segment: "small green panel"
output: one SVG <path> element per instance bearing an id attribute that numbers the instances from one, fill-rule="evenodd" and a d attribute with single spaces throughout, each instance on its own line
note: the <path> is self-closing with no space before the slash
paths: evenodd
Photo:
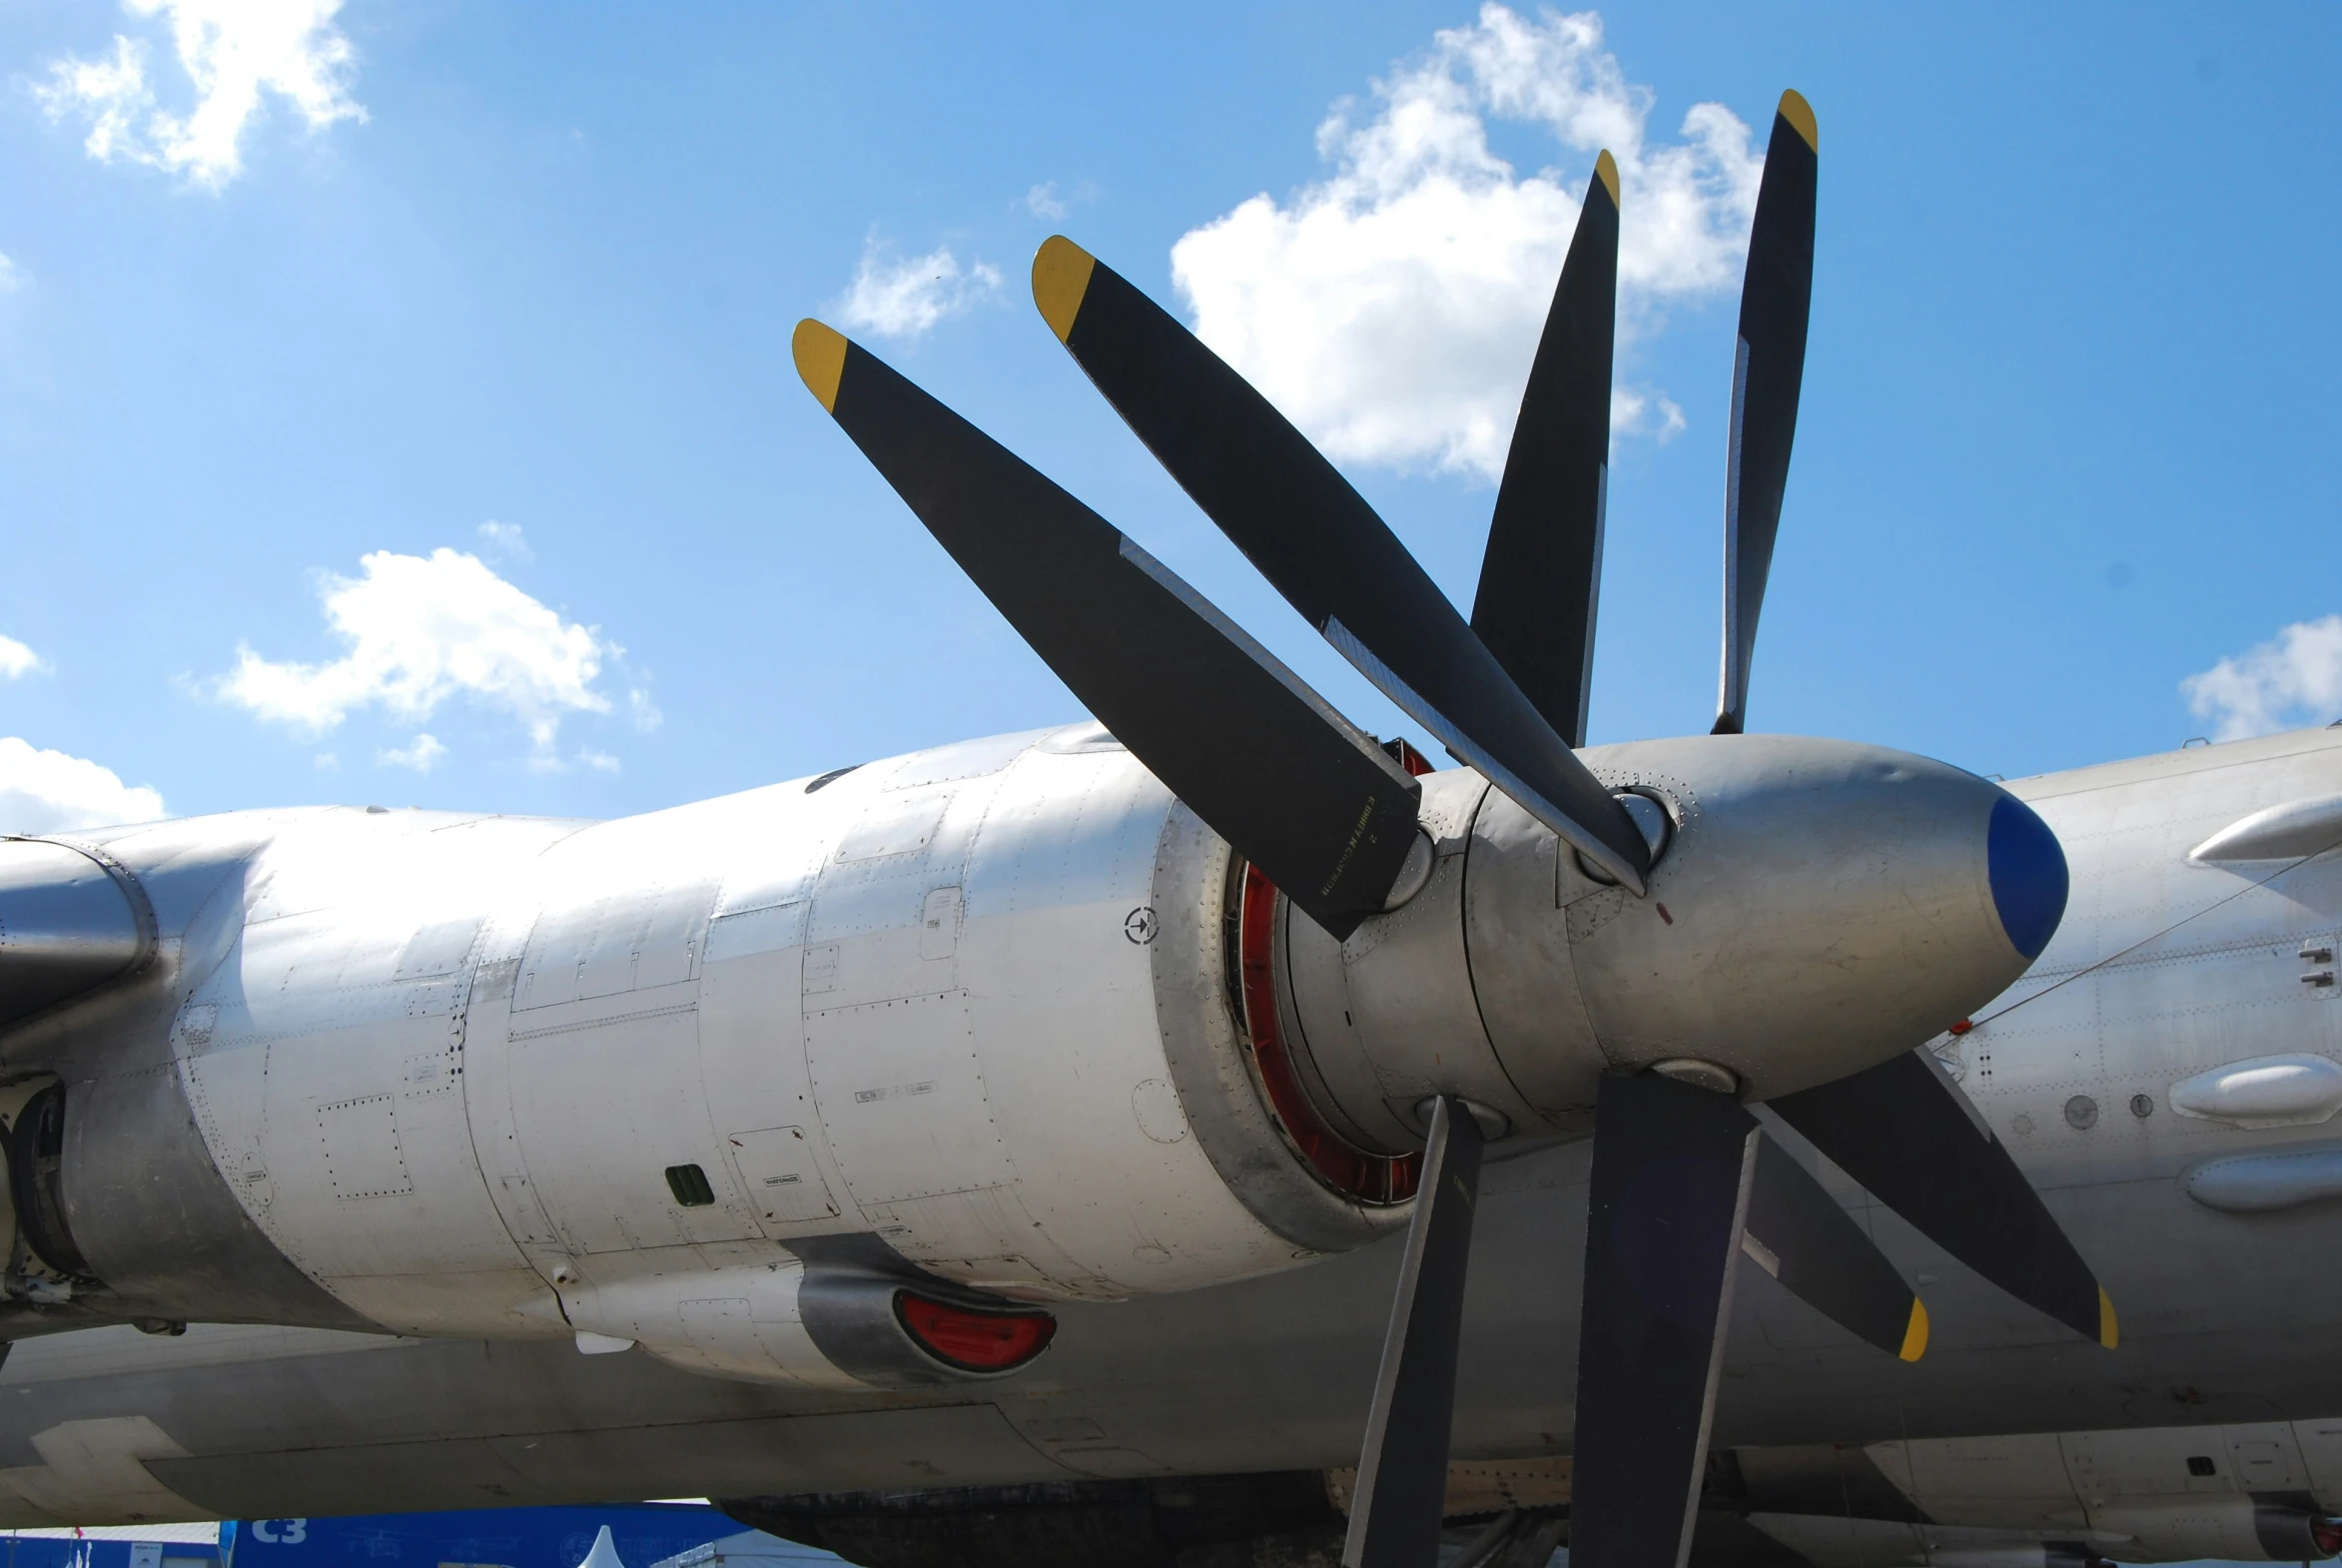
<path id="1" fill-rule="evenodd" d="M 713 1205 L 715 1198 L 711 1185 L 702 1168 L 696 1164 L 686 1164 L 667 1168 L 664 1173 L 666 1182 L 677 1203 L 684 1207 Z"/>

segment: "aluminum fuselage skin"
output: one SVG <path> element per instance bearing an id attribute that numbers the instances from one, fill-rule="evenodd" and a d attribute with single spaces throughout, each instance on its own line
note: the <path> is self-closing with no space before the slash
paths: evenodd
<path id="1" fill-rule="evenodd" d="M 252 814 L 108 838 L 155 898 L 161 982 L 9 1036 L 8 1071 L 53 1073 L 129 1133 L 69 1169 L 75 1227 L 122 1310 L 177 1316 L 198 1289 L 215 1313 L 295 1326 L 198 1325 L 177 1339 L 111 1326 L 24 1339 L 0 1371 L 0 1512 L 26 1523 L 204 1512 L 245 1517 L 690 1493 L 725 1494 L 1337 1466 L 1354 1457 L 1395 1262 L 1388 1216 L 1279 1176 L 1221 1040 L 1178 1039 L 1164 975 L 1193 972 L 1190 1021 L 1223 1007 L 1208 853 L 1182 854 L 1176 809 L 1115 749 L 1069 731 L 984 772 L 980 742 L 885 781 L 900 808 L 873 818 L 851 775 L 808 798 L 842 814 L 821 836 L 757 840 L 752 796 L 701 806 L 698 861 L 654 817 L 601 826 L 349 812 Z M 2218 1213 L 2185 1195 L 2183 1177 L 2210 1159 L 2332 1143 L 2328 1124 L 2252 1129 L 2176 1114 L 2169 1086 L 2226 1064 L 2285 1053 L 2342 1057 L 2342 1011 L 2300 981 L 2304 943 L 2342 928 L 2342 868 L 2190 865 L 2187 849 L 2258 808 L 2342 789 L 2342 734 L 2308 731 L 2014 783 L 2064 842 L 2074 893 L 2056 940 L 1971 1032 L 1937 1041 L 2107 1286 L 2123 1316 L 2122 1348 L 2104 1352 L 1996 1293 L 1842 1182 L 1840 1189 L 1930 1301 L 1935 1339 L 1919 1365 L 1888 1362 L 1747 1269 L 1738 1292 L 1716 1439 L 1762 1446 L 2310 1419 L 2342 1412 L 2332 1209 Z M 851 1225 L 947 1280 L 1051 1303 L 1062 1326 L 1046 1358 L 1007 1380 L 889 1391 L 825 1373 L 783 1300 L 738 1287 L 743 1335 L 716 1312 L 654 1344 L 680 1298 L 639 1292 L 683 1266 L 788 1274 L 805 1234 Z M 1548 1125 L 1535 1151 L 1490 1166 L 1476 1231 L 1454 1444 L 1459 1458 L 1567 1451 L 1587 1148 Z M 1021 885 L 983 888 L 979 839 L 1016 821 L 967 804 L 1017 787 L 1018 770 L 1050 769 L 1091 802 L 1082 854 L 1019 857 Z M 889 1074 L 871 1014 L 921 1006 L 972 1043 L 962 1080 Z M 1615 914 L 1556 915 L 1576 958 L 1652 906 L 1618 897 Z M 988 950 L 986 922 L 1013 908 L 1063 922 L 1056 939 Z M 853 1122 L 906 1107 L 933 1116 L 915 1159 Z M 800 1006 L 786 1048 L 743 999 L 785 979 Z M 679 1210 L 656 1178 L 688 1163 L 716 1177 L 718 1203 Z M 609 919 L 594 890 L 629 863 L 637 886 L 678 891 Z M 770 1145 L 819 1123 L 822 1149 L 793 1173 Z M 637 1352 L 579 1355 L 573 1327 L 643 1340 Z M 1024 1062 L 999 1044 L 1040 1026 L 1065 1048 Z M 1468 877 L 1478 805 L 1457 809 L 1455 857 Z M 614 1073 L 635 1089 L 625 1104 L 570 1092 Z M 641 1042 L 682 1018 L 692 1034 L 646 1059 Z M 1556 867 L 1557 906 L 1596 898 Z M 170 1249 L 190 1229 L 208 1240 L 193 1261 Z M 1163 892 L 1195 893 L 1180 927 Z M 1502 1059 L 1500 1004 L 1483 1030 Z"/>

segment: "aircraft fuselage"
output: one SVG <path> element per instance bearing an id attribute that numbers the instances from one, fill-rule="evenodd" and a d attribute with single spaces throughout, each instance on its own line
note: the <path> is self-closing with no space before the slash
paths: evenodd
<path id="1" fill-rule="evenodd" d="M 1762 1092 L 1799 1087 L 1767 1035 L 1800 1003 L 1840 998 L 1817 1074 L 1992 991 L 1928 935 L 1981 917 L 1949 894 L 1918 918 L 1887 907 L 1827 974 L 1766 976 L 1762 900 L 1698 882 L 1697 813 L 1685 816 L 1682 883 L 1641 900 L 1589 878 L 1503 798 L 1460 770 L 1425 781 L 1433 863 L 1412 902 L 1339 948 L 1287 914 L 1246 932 L 1241 867 L 1107 736 L 1081 728 L 969 745 L 609 825 L 345 810 L 243 814 L 94 836 L 151 904 L 153 947 L 135 976 L 21 1023 L 2 1042 L 15 1118 L 46 1085 L 64 1085 L 54 1206 L 85 1268 L 45 1266 L 20 1238 L 10 1278 L 11 1517 L 27 1523 L 199 1511 L 249 1516 L 688 1493 L 730 1494 L 1342 1466 L 1354 1459 L 1393 1267 L 1418 1053 L 1476 1053 L 1479 1105 L 1519 1134 L 1483 1181 L 1454 1435 L 1458 1459 L 1567 1451 L 1586 1162 L 1572 1129 L 1604 1067 L 1675 1052 L 1725 1061 Z M 2123 1314 L 2120 1349 L 2094 1347 L 1968 1274 L 1843 1178 L 1825 1173 L 1930 1302 L 1935 1340 L 1917 1366 L 1891 1362 L 1744 1267 L 1715 1436 L 1757 1446 L 2312 1419 L 2342 1410 L 2321 1158 L 2339 1158 L 2314 1067 L 2292 1075 L 2295 1112 L 2237 1101 L 2219 1071 L 2266 1058 L 2342 1059 L 2342 1014 L 2312 955 L 2342 931 L 2342 869 L 2327 859 L 2191 863 L 2189 849 L 2260 808 L 2342 791 L 2342 735 L 2314 731 L 2012 783 L 2063 841 L 2074 891 L 2058 936 L 2017 984 L 1934 1044 L 2094 1267 Z M 1045 1306 L 1057 1339 L 1022 1371 L 938 1367 L 886 1305 L 904 1279 L 972 1312 Z M 1612 786 L 1692 765 L 1655 747 L 1587 753 Z M 1272 1000 L 1292 1081 L 1272 1085 L 1250 1047 Z M 1676 972 L 1654 939 L 1682 929 L 1702 959 Z M 198 1321 L 182 1339 L 90 1323 Z M 1732 773 L 1673 784 L 1730 803 Z M 1246 959 L 1272 967 L 1272 992 L 1245 995 Z M 1329 1172 L 1308 1139 L 1356 1158 Z M 1873 824 L 1860 853 L 1895 861 Z"/>

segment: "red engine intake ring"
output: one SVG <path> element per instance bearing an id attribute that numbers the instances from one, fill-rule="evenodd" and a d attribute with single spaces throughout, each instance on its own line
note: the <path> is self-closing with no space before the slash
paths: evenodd
<path id="1" fill-rule="evenodd" d="M 1277 1128 L 1314 1176 L 1335 1191 L 1364 1203 L 1386 1205 L 1404 1201 L 1417 1191 L 1422 1155 L 1384 1156 L 1360 1150 L 1335 1134 L 1308 1099 L 1280 1030 L 1276 1002 L 1273 938 L 1276 889 L 1258 870 L 1247 864 L 1243 869 L 1238 912 L 1238 951 L 1243 1029 L 1257 1079 L 1264 1091 Z"/>

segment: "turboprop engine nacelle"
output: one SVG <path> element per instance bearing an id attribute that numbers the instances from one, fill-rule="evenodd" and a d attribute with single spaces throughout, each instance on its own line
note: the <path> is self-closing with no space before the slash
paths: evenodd
<path id="1" fill-rule="evenodd" d="M 1604 885 L 1474 772 L 1425 778 L 1429 871 L 1407 901 L 1337 945 L 1296 915 L 1102 729 L 1080 727 L 958 746 L 600 825 L 377 810 L 256 814 L 101 833 L 107 875 L 153 906 L 158 956 L 0 1037 L 11 1082 L 54 1082 L 49 1160 L 19 1206 L 57 1218 L 43 1277 L 11 1271 L 12 1313 L 365 1323 L 414 1334 L 586 1335 L 714 1374 L 832 1387 L 999 1375 L 1048 1342 L 1031 1304 L 1192 1289 L 1363 1243 L 1405 1222 L 1423 1095 L 1462 1094 L 1517 1147 L 1582 1131 L 1600 1074 L 1690 1058 L 1750 1099 L 1791 1091 L 1906 1051 L 2010 982 L 2054 922 L 2064 869 L 2039 822 L 1995 786 L 1936 763 L 1836 742 L 1726 737 L 1591 753 L 1613 788 L 1644 791 L 1663 844 L 1646 898 Z M 28 844 L 0 848 L 81 877 L 88 857 Z"/>
<path id="2" fill-rule="evenodd" d="M 1735 735 L 1624 745 L 1585 754 L 1606 785 L 1637 796 L 1660 850 L 1643 899 L 1607 883 L 1502 793 L 1466 769 L 1424 777 L 1422 824 L 1434 848 L 1430 874 L 1404 904 L 1338 943 L 1238 869 L 1222 926 L 1233 934 L 1238 1019 L 1251 1072 L 1294 1153 L 1318 1182 L 1368 1202 L 1407 1190 L 1429 1096 L 1460 1094 L 1495 1134 L 1583 1136 L 1602 1073 L 1660 1067 L 1760 1101 L 1859 1072 L 1927 1040 L 2016 979 L 2053 930 L 2065 898 L 2064 858 L 2039 818 L 1992 783 L 1939 763 L 1871 746 L 1797 738 Z M 1198 885 L 1221 873 L 1198 848 Z M 1205 901 L 1184 889 L 1166 904 L 1191 908 Z"/>

